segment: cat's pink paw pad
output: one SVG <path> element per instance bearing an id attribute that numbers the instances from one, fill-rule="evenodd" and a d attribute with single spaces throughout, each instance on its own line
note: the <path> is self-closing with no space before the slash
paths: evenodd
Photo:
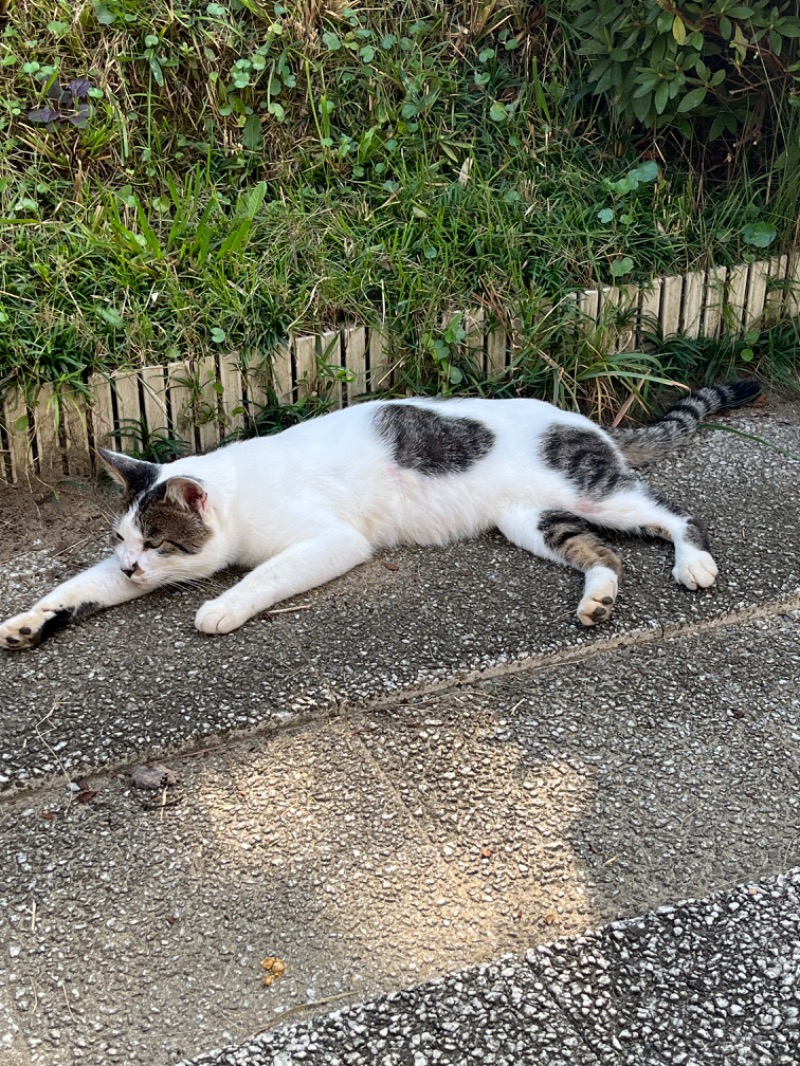
<path id="1" fill-rule="evenodd" d="M 674 579 L 679 583 L 691 590 L 710 587 L 714 582 L 718 574 L 718 568 L 713 558 L 708 552 L 699 551 L 680 564 L 676 565 L 672 572 Z"/>
<path id="2" fill-rule="evenodd" d="M 614 596 L 608 594 L 603 596 L 585 596 L 579 605 L 577 612 L 578 619 L 585 627 L 593 626 L 609 618 L 613 610 L 614 602 Z"/>
<path id="3" fill-rule="evenodd" d="M 225 604 L 224 597 L 216 600 L 210 600 L 203 604 L 198 611 L 195 618 L 195 626 L 200 632 L 212 635 L 227 634 L 237 629 L 246 621 L 249 616 L 238 611 L 233 604 Z"/>
<path id="4" fill-rule="evenodd" d="M 590 627 L 604 621 L 611 616 L 618 591 L 618 579 L 616 574 L 606 567 L 597 567 L 587 573 L 583 596 L 577 608 L 577 617 L 584 626 Z"/>
<path id="5" fill-rule="evenodd" d="M 0 647 L 12 651 L 24 650 L 36 646 L 39 642 L 42 630 L 45 625 L 57 612 L 53 610 L 46 610 L 39 608 L 35 608 L 29 611 L 14 617 L 0 624 Z"/>

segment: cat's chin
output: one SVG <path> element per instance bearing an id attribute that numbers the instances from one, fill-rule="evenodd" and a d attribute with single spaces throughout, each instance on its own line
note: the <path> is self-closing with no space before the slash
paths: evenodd
<path id="1" fill-rule="evenodd" d="M 170 581 L 169 577 L 165 575 L 143 574 L 127 576 L 127 580 L 133 588 L 141 589 L 143 591 L 150 591 Z"/>

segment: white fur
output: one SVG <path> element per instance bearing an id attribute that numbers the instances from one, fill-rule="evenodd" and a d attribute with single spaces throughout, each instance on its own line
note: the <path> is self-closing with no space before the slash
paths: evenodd
<path id="1" fill-rule="evenodd" d="M 160 468 L 159 481 L 179 476 L 197 480 L 206 492 L 199 509 L 212 535 L 199 555 L 163 554 L 145 548 L 136 523 L 136 504 L 115 526 L 122 539 L 114 557 L 64 583 L 27 613 L 0 625 L 0 646 L 12 635 L 15 649 L 33 642 L 48 613 L 90 602 L 102 607 L 129 600 L 164 584 L 202 578 L 235 563 L 251 572 L 221 596 L 203 604 L 196 615 L 196 627 L 204 633 L 227 633 L 279 601 L 329 581 L 368 559 L 375 550 L 402 544 L 443 545 L 497 527 L 513 542 L 538 556 L 563 561 L 546 546 L 537 526 L 543 511 L 568 511 L 590 521 L 620 529 L 659 523 L 677 543 L 675 578 L 690 587 L 710 585 L 716 570 L 710 556 L 682 542 L 686 521 L 654 503 L 637 484 L 600 501 L 585 500 L 561 473 L 543 464 L 539 456 L 539 439 L 554 425 L 598 428 L 584 418 L 536 400 L 414 400 L 400 401 L 432 409 L 439 415 L 475 419 L 494 432 L 495 442 L 489 453 L 465 471 L 432 476 L 399 466 L 373 424 L 382 401 L 367 402 L 296 426 L 274 436 L 243 441 L 206 455 L 183 458 Z M 605 568 L 590 570 L 579 614 L 584 623 L 588 601 L 616 594 L 616 576 Z M 31 636 L 18 633 L 23 626 L 31 628 Z"/>

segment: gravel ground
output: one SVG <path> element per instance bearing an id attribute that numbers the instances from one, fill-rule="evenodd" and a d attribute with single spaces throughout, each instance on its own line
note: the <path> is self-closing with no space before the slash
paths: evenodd
<path id="1" fill-rule="evenodd" d="M 213 1046 L 243 1047 L 203 1062 L 347 1063 L 530 1062 L 796 1066 L 797 876 L 763 880 L 800 864 L 800 544 L 796 462 L 722 432 L 704 435 L 693 450 L 654 471 L 651 480 L 675 499 L 698 502 L 709 523 L 724 576 L 709 594 L 693 595 L 670 584 L 668 552 L 658 544 L 625 543 L 625 589 L 612 625 L 588 633 L 572 621 L 579 577 L 531 559 L 492 536 L 450 549 L 394 552 L 224 639 L 201 638 L 190 624 L 203 589 L 164 593 L 85 621 L 33 653 L 4 656 L 0 665 L 0 1047 L 11 1066 L 177 1063 Z M 0 598 L 10 614 L 100 550 L 94 536 L 69 552 L 42 547 L 0 567 Z M 799 407 L 782 416 L 731 422 L 800 454 Z M 158 754 L 181 779 L 163 792 L 133 788 L 129 769 Z M 263 1027 L 343 1008 L 323 1021 L 248 1040 Z M 286 969 L 266 987 L 262 961 L 280 958 Z M 703 901 L 710 894 L 756 880 L 764 885 Z"/>
<path id="2" fill-rule="evenodd" d="M 579 1066 L 795 1066 L 800 1059 L 800 869 L 784 875 L 744 885 L 703 900 L 690 900 L 626 921 L 612 923 L 591 934 L 569 938 L 487 966 L 471 969 L 320 1018 L 265 1034 L 252 1041 L 192 1059 L 191 1066 L 362 1066 L 440 1066 L 479 1063 L 483 1066 L 518 1066 L 522 1063 Z"/>
<path id="3" fill-rule="evenodd" d="M 26 1066 L 72 1066 L 83 1061 L 151 1066 L 192 1056 L 203 1048 L 237 1042 L 292 1013 L 362 1000 L 594 927 L 800 863 L 800 615 L 796 614 L 643 646 L 617 649 L 585 661 L 523 672 L 383 707 L 355 711 L 295 731 L 217 745 L 198 754 L 168 760 L 180 782 L 163 793 L 132 788 L 130 773 L 116 773 L 6 801 L 0 834 L 0 866 L 3 870 L 0 995 L 27 1048 Z M 283 959 L 286 972 L 265 988 L 262 961 L 267 957 Z M 699 940 L 689 938 L 687 950 L 701 958 Z"/>

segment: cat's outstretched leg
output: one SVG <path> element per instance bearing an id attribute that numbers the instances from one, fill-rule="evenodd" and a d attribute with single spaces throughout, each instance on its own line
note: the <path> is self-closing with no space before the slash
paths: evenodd
<path id="1" fill-rule="evenodd" d="M 708 539 L 701 525 L 694 516 L 674 506 L 659 496 L 643 482 L 637 481 L 632 485 L 606 497 L 594 508 L 591 521 L 616 530 L 668 540 L 674 544 L 675 557 L 672 575 L 675 581 L 691 590 L 710 587 L 717 577 L 718 568 L 710 552 Z"/>
<path id="2" fill-rule="evenodd" d="M 52 632 L 64 625 L 78 613 L 117 605 L 151 592 L 152 586 L 144 587 L 135 583 L 122 572 L 118 557 L 112 556 L 61 584 L 37 603 L 33 608 L 0 624 L 0 647 L 14 651 L 35 647 Z"/>
<path id="3" fill-rule="evenodd" d="M 576 611 L 579 619 L 585 626 L 592 626 L 610 617 L 618 590 L 618 581 L 623 566 L 618 555 L 594 532 L 586 521 L 568 512 L 556 511 L 540 511 L 534 508 L 520 507 L 508 510 L 497 523 L 498 528 L 511 542 L 540 557 L 576 568 L 585 574 L 584 593 Z"/>
<path id="4" fill-rule="evenodd" d="M 237 629 L 252 617 L 279 602 L 339 577 L 354 567 L 369 560 L 372 554 L 372 546 L 366 538 L 349 526 L 338 527 L 295 544 L 258 566 L 220 596 L 203 604 L 198 611 L 195 620 L 196 629 L 208 634 L 225 634 Z"/>

